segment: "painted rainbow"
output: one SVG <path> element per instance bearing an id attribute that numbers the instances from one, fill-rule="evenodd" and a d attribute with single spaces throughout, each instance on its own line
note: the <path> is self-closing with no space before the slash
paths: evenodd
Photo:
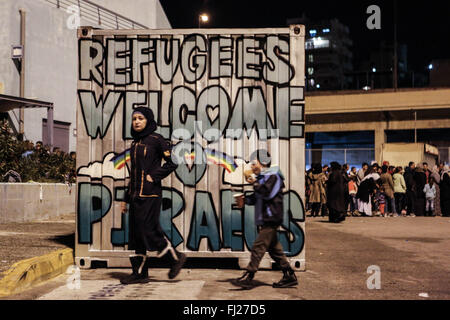
<path id="1" fill-rule="evenodd" d="M 128 149 L 123 152 L 113 157 L 111 160 L 114 164 L 114 168 L 117 169 L 122 169 L 125 165 L 125 163 L 130 161 L 131 160 L 130 155 L 130 149 Z"/>
<path id="2" fill-rule="evenodd" d="M 215 150 L 213 149 L 205 149 L 204 151 L 208 162 L 222 167 L 229 173 L 233 172 L 236 170 L 237 166 L 233 158 L 226 154 Z M 185 159 L 188 160 L 194 160 L 195 158 L 195 152 L 191 152 L 193 153 L 186 153 L 185 155 Z"/>

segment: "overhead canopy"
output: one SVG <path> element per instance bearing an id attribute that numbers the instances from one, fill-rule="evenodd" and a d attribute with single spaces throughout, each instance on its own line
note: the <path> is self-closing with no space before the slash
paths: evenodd
<path id="1" fill-rule="evenodd" d="M 47 131 L 48 129 L 49 144 L 52 149 L 53 145 L 53 132 L 54 128 L 53 121 L 53 103 L 36 100 L 32 99 L 28 99 L 19 97 L 0 94 L 0 112 L 6 112 L 10 111 L 14 109 L 23 108 L 47 108 L 47 114 L 48 124 Z"/>
<path id="2" fill-rule="evenodd" d="M 19 108 L 53 108 L 53 103 L 30 99 L 0 94 L 0 112 L 7 112 L 14 109 Z"/>

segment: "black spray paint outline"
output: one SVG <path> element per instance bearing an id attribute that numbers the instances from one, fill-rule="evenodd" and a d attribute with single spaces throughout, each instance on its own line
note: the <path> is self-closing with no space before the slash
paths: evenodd
<path id="1" fill-rule="evenodd" d="M 278 130 L 274 123 L 267 108 L 267 101 L 261 86 L 259 85 L 257 86 L 243 86 L 239 87 L 236 97 L 231 110 L 229 119 L 225 133 L 229 129 L 228 127 L 234 114 L 236 106 L 238 102 L 240 96 L 240 92 L 245 89 L 249 89 L 249 96 L 253 96 L 253 91 L 257 90 L 261 92 L 261 96 L 264 102 L 266 119 L 266 129 L 268 133 L 272 130 Z M 245 131 L 248 139 L 249 139 L 255 130 L 258 140 L 260 140 L 259 130 L 256 119 L 254 119 L 251 127 L 250 132 L 244 120 L 244 110 L 242 110 L 242 128 L 238 129 L 230 129 L 233 130 L 242 130 L 240 137 L 236 138 L 234 137 L 230 137 L 226 134 L 222 137 L 225 139 L 231 139 L 235 141 L 242 139 L 242 136 Z M 269 119 L 270 123 L 272 129 L 267 129 L 267 119 Z M 271 140 L 272 135 L 268 134 L 266 139 Z M 244 109 L 244 104 L 242 104 L 242 108 Z"/>
<path id="2" fill-rule="evenodd" d="M 197 202 L 197 194 L 207 194 L 210 203 L 213 210 L 214 216 L 215 221 L 218 233 L 217 232 L 218 237 L 218 241 L 219 249 L 217 250 L 212 250 L 213 246 L 210 238 L 206 236 L 202 236 L 196 239 L 197 240 L 197 244 L 199 247 L 203 238 L 207 238 L 208 246 L 209 251 L 214 252 L 220 252 L 222 248 L 221 247 L 220 224 L 216 209 L 212 195 L 209 191 L 203 191 L 197 190 L 195 193 L 194 203 L 189 230 L 189 235 L 187 239 L 186 246 L 191 251 L 197 252 L 200 250 L 196 250 L 189 245 L 191 239 L 191 235 L 196 238 L 196 235 L 194 235 L 193 228 L 197 216 L 196 212 Z M 203 219 L 205 212 L 203 212 L 200 219 Z"/>
<path id="3" fill-rule="evenodd" d="M 115 154 L 113 155 L 116 156 L 121 153 L 117 153 L 113 151 L 104 154 L 102 161 L 96 161 L 90 162 L 85 166 L 80 166 L 77 170 L 77 176 L 89 177 L 93 180 L 101 181 L 104 178 L 109 178 L 114 179 L 112 180 L 116 182 L 119 181 L 124 181 L 128 178 L 126 177 L 123 179 L 117 179 L 109 175 L 103 175 L 99 178 L 90 176 L 91 175 L 79 173 L 81 172 L 79 171 L 84 168 L 88 169 L 91 166 L 96 164 L 97 163 L 103 165 L 107 156 L 111 154 Z M 127 163 L 125 161 L 125 166 L 127 167 L 128 171 L 129 174 L 130 170 L 130 169 Z"/>
<path id="4" fill-rule="evenodd" d="M 234 53 L 234 41 L 233 37 L 225 37 L 221 35 L 209 38 L 209 48 L 210 48 L 209 52 L 208 75 L 208 79 L 218 79 L 233 78 L 233 73 L 234 67 L 233 69 Z M 219 70 L 219 76 L 212 76 L 211 68 L 212 62 L 211 56 L 212 50 L 212 43 L 218 41 L 218 52 L 219 62 L 218 66 Z M 230 75 L 220 75 L 220 67 L 221 65 L 225 66 L 229 66 L 231 70 Z M 220 52 L 231 52 L 231 57 L 224 59 L 220 59 Z M 220 45 L 220 40 L 231 40 L 231 45 L 222 47 Z M 229 61 L 229 63 L 223 63 L 224 61 L 227 62 Z M 228 50 L 221 50 L 226 49 Z"/>
<path id="5" fill-rule="evenodd" d="M 290 87 L 290 83 L 295 77 L 296 71 L 294 66 L 284 57 L 281 54 L 290 56 L 290 49 L 291 51 L 289 37 L 281 35 L 268 35 L 264 40 L 263 48 L 266 56 L 267 60 L 271 62 L 275 65 L 275 63 L 268 57 L 267 50 L 267 39 L 270 37 L 277 37 L 279 42 L 279 40 L 284 41 L 288 44 L 288 52 L 286 53 L 281 51 L 281 48 L 278 46 L 273 47 L 274 53 L 277 57 L 279 59 L 287 65 L 289 69 L 290 76 L 288 81 L 284 83 L 275 82 L 267 80 L 264 76 L 264 67 L 266 64 L 271 71 L 272 69 L 269 62 L 262 62 L 262 73 L 263 79 L 265 83 L 273 86 L 274 87 Z M 281 55 L 276 53 L 277 47 Z"/>
<path id="6" fill-rule="evenodd" d="M 80 209 L 80 200 L 79 202 L 80 196 L 81 186 L 83 185 L 98 186 L 103 187 L 108 191 L 111 201 L 110 201 L 108 209 L 106 211 L 105 215 L 94 221 L 91 221 L 89 226 L 91 229 L 93 224 L 101 221 L 108 213 L 111 209 L 113 201 L 112 193 L 111 192 L 108 187 L 101 183 L 79 182 L 77 185 L 78 189 L 77 193 L 77 224 L 78 240 L 78 244 L 92 244 L 93 229 L 90 233 L 90 238 L 89 242 L 85 242 L 80 240 L 81 239 L 80 234 L 81 236 Z M 90 200 L 91 202 L 92 198 L 92 196 Z"/>
<path id="7" fill-rule="evenodd" d="M 288 131 L 288 137 L 283 137 L 281 136 L 277 137 L 281 140 L 287 140 L 299 138 L 304 139 L 305 132 L 304 128 L 304 124 L 297 123 L 299 122 L 305 122 L 305 86 L 289 86 L 284 88 L 288 90 L 288 103 L 297 107 L 302 106 L 302 120 L 291 120 L 290 106 L 288 106 L 289 110 L 288 115 L 288 122 L 289 126 Z M 274 118 L 274 122 L 276 126 L 278 122 L 279 109 L 277 101 L 277 92 L 281 87 L 272 87 L 273 95 Z M 291 88 L 296 89 L 302 89 L 302 98 L 298 99 L 290 100 L 290 92 Z M 302 127 L 302 136 L 291 136 L 291 125 L 295 126 Z"/>
<path id="8" fill-rule="evenodd" d="M 82 81 L 90 81 L 94 80 L 101 88 L 103 86 L 104 76 L 103 72 L 98 67 L 102 66 L 105 59 L 105 49 L 102 42 L 98 40 L 94 39 L 79 39 L 78 44 L 78 61 L 79 65 L 78 68 L 79 80 Z M 81 56 L 81 42 L 85 42 L 84 41 L 99 43 L 102 49 L 102 58 L 100 63 L 93 67 L 98 71 L 102 78 L 102 82 L 101 83 L 97 80 L 93 74 L 92 69 L 93 68 L 90 68 L 90 72 L 89 79 L 83 79 L 81 69 L 82 65 Z M 93 48 L 94 47 L 90 46 L 90 53 Z"/>
<path id="9" fill-rule="evenodd" d="M 179 54 L 179 62 L 181 73 L 183 76 L 184 81 L 190 84 L 194 84 L 202 78 L 206 72 L 208 67 L 208 60 L 209 54 L 208 39 L 202 34 L 194 33 L 188 35 L 184 37 Z M 194 73 L 196 79 L 193 81 L 188 80 L 185 74 L 184 68 L 183 67 L 184 63 L 183 62 L 182 55 L 184 48 L 184 44 L 187 42 L 194 42 L 195 46 L 191 50 L 188 56 L 189 58 L 187 62 L 187 67 L 191 73 Z M 205 54 L 195 54 L 193 62 L 196 67 L 199 67 L 199 64 L 197 62 L 197 56 L 203 56 L 205 60 L 205 65 L 204 69 L 199 77 L 197 79 L 197 72 L 196 74 L 197 68 L 194 72 L 190 67 L 190 58 L 194 51 L 200 52 Z M 205 47 L 205 51 L 200 51 L 201 48 L 198 46 L 196 37 L 200 37 L 204 42 Z M 190 39 L 193 38 L 193 40 Z"/>
<path id="10" fill-rule="evenodd" d="M 99 134 L 102 140 L 107 133 L 110 125 L 118 107 L 120 103 L 123 98 L 123 93 L 126 91 L 114 90 L 108 90 L 105 98 L 103 100 L 103 93 L 101 93 L 97 100 L 96 92 L 92 90 L 79 90 L 77 92 L 84 123 L 87 135 L 96 140 Z M 105 103 L 108 99 L 108 98 L 111 93 L 115 94 L 119 94 L 120 96 L 117 102 L 112 111 L 106 127 L 104 130 L 104 134 L 101 133 L 101 128 L 98 126 L 93 137 L 89 132 L 88 128 L 85 114 L 81 97 L 80 93 L 90 93 L 94 100 L 95 108 L 98 108 L 101 100 L 102 104 L 102 111 Z M 103 120 L 102 123 L 103 125 Z"/>

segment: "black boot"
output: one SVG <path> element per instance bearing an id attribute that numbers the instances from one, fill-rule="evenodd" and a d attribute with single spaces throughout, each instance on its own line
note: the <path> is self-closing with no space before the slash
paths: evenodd
<path id="1" fill-rule="evenodd" d="M 234 284 L 243 288 L 244 289 L 251 289 L 255 287 L 253 280 L 255 274 L 254 272 L 246 271 L 242 276 L 234 280 L 233 279 L 233 284 Z"/>
<path id="2" fill-rule="evenodd" d="M 167 247 L 160 252 L 158 256 L 159 258 L 166 257 L 167 257 L 170 262 L 171 267 L 170 268 L 168 275 L 169 279 L 174 279 L 179 273 L 183 266 L 186 261 L 187 258 L 185 254 L 177 251 L 176 249 L 172 247 L 171 243 L 167 240 Z"/>
<path id="3" fill-rule="evenodd" d="M 130 259 L 131 264 L 132 268 L 132 274 L 128 276 L 120 281 L 123 284 L 129 284 L 140 283 L 144 281 L 148 278 L 148 265 L 145 269 L 145 267 L 147 263 L 147 259 L 143 259 L 147 257 L 141 256 L 131 256 Z"/>
<path id="4" fill-rule="evenodd" d="M 276 288 L 285 288 L 294 286 L 298 285 L 298 281 L 294 271 L 294 270 L 290 268 L 288 269 L 283 269 L 283 276 L 281 280 L 279 282 L 273 283 L 273 287 Z"/>

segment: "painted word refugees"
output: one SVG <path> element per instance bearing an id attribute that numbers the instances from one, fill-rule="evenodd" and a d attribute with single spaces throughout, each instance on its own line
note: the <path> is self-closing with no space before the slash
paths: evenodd
<path id="1" fill-rule="evenodd" d="M 241 37 L 234 40 L 230 37 L 217 36 L 208 39 L 203 35 L 193 34 L 186 37 L 182 43 L 180 39 L 147 38 L 123 39 L 107 39 L 106 46 L 101 42 L 90 39 L 80 39 L 79 48 L 80 70 L 80 80 L 95 81 L 101 86 L 106 85 L 124 86 L 134 83 L 144 85 L 143 66 L 151 63 L 155 64 L 158 77 L 164 85 L 172 83 L 175 74 L 180 69 L 186 82 L 195 83 L 208 71 L 210 79 L 231 77 L 235 75 L 237 79 L 249 79 L 264 80 L 266 83 L 279 86 L 288 84 L 294 77 L 294 67 L 288 63 L 289 47 L 289 38 L 283 36 L 273 35 L 257 37 Z M 105 60 L 105 71 L 99 68 Z"/>

